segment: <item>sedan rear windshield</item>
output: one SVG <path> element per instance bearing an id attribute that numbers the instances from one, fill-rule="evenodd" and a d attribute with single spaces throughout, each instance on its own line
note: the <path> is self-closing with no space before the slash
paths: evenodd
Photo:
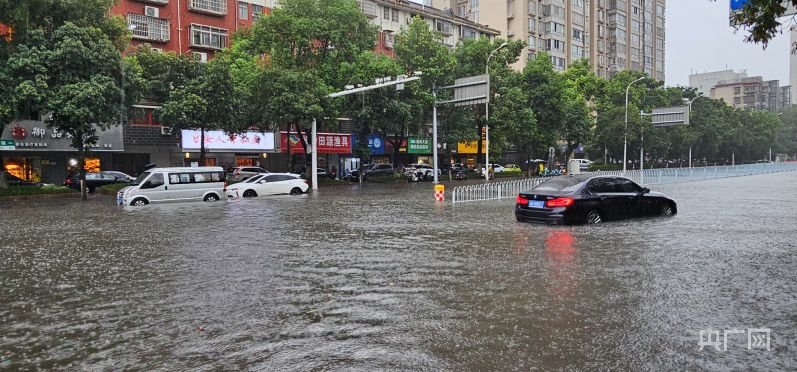
<path id="1" fill-rule="evenodd" d="M 574 178 L 566 177 L 561 178 L 557 178 L 546 181 L 537 186 L 532 189 L 532 191 L 563 192 L 571 192 L 577 190 L 579 186 L 584 182 Z"/>

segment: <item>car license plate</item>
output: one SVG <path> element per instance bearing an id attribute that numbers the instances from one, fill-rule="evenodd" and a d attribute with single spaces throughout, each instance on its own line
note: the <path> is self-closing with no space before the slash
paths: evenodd
<path id="1" fill-rule="evenodd" d="M 531 208 L 544 208 L 545 202 L 540 200 L 531 200 L 528 202 L 528 206 Z"/>
<path id="2" fill-rule="evenodd" d="M 117 205 L 122 205 L 123 203 L 123 198 L 120 196 L 118 196 L 117 199 Z"/>

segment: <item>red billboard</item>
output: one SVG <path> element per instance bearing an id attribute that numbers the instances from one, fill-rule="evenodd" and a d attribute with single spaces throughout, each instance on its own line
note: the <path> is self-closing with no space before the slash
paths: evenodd
<path id="1" fill-rule="evenodd" d="M 330 133 L 318 133 L 318 153 L 323 154 L 351 154 L 351 139 L 350 134 Z M 291 153 L 304 153 L 304 149 L 302 146 L 297 133 L 292 132 L 290 136 L 290 141 L 288 141 L 287 132 L 281 132 L 281 152 L 287 152 L 288 142 L 290 142 Z M 304 135 L 306 143 L 307 141 L 307 136 Z"/>

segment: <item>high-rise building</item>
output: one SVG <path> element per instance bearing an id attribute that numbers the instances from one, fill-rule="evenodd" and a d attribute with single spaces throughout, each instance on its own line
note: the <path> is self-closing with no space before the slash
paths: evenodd
<path id="1" fill-rule="evenodd" d="M 147 43 L 160 50 L 167 50 L 182 54 L 193 54 L 197 59 L 205 61 L 218 51 L 229 45 L 232 33 L 240 28 L 248 26 L 268 12 L 272 1 L 262 0 L 121 0 L 112 8 L 111 13 L 125 17 L 132 34 L 132 47 Z"/>
<path id="2" fill-rule="evenodd" d="M 548 52 L 555 67 L 562 70 L 575 61 L 584 58 L 589 58 L 594 71 L 600 76 L 610 77 L 620 71 L 629 69 L 644 72 L 657 79 L 664 80 L 665 52 L 665 0 L 431 0 L 431 4 L 439 8 L 451 8 L 455 14 L 499 30 L 509 39 L 522 40 L 528 44 L 527 54 L 512 67 L 520 69 L 525 66 L 527 59 L 533 58 L 539 50 Z"/>
<path id="3" fill-rule="evenodd" d="M 732 83 L 741 81 L 742 78 L 749 77 L 745 71 L 737 72 L 730 70 L 723 70 L 721 71 L 717 71 L 693 74 L 689 75 L 689 86 L 697 89 L 697 91 L 707 96 L 710 96 L 712 88 L 720 84 Z"/>

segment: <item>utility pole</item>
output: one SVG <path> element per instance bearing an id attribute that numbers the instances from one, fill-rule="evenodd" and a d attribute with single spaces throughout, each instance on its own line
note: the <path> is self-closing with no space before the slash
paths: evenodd
<path id="1" fill-rule="evenodd" d="M 646 78 L 643 76 L 631 82 L 627 87 L 625 97 L 625 117 L 624 138 L 624 142 L 623 165 L 623 171 L 622 175 L 626 175 L 625 174 L 627 167 L 627 137 L 628 115 L 629 92 L 632 85 Z"/>
<path id="2" fill-rule="evenodd" d="M 490 101 L 489 82 L 490 78 L 489 71 L 490 61 L 494 54 L 501 49 L 509 45 L 505 42 L 495 49 L 488 55 L 486 67 L 486 73 L 488 80 L 488 93 L 485 105 L 485 155 L 486 159 L 485 168 L 485 180 L 489 182 L 490 169 L 489 148 L 489 105 Z"/>

